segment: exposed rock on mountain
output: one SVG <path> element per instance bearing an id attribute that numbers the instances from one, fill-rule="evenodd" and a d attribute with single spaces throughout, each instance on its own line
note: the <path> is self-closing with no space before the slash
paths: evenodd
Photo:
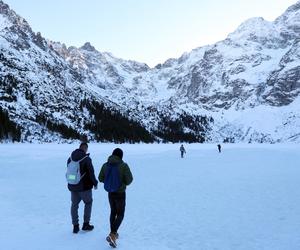
<path id="1" fill-rule="evenodd" d="M 267 142 L 300 141 L 300 113 L 298 108 L 300 88 L 300 0 L 272 23 L 261 18 L 253 18 L 244 22 L 224 40 L 212 45 L 197 48 L 177 59 L 171 59 L 150 69 L 146 64 L 117 58 L 110 53 L 97 51 L 89 42 L 78 48 L 47 40 L 39 33 L 33 32 L 26 20 L 19 16 L 0 0 L 0 106 L 7 111 L 12 122 L 16 123 L 21 132 L 21 139 L 28 141 L 51 141 L 65 139 L 86 139 L 106 141 L 152 142 L 156 140 L 171 141 L 190 141 Z"/>

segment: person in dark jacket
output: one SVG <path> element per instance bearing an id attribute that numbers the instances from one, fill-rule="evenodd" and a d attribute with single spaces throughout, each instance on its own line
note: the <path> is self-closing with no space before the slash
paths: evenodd
<path id="1" fill-rule="evenodd" d="M 221 153 L 221 145 L 219 144 L 217 145 L 219 153 Z"/>
<path id="2" fill-rule="evenodd" d="M 78 212 L 79 204 L 81 200 L 85 203 L 84 212 L 84 222 L 82 228 L 85 231 L 89 231 L 93 230 L 94 226 L 90 225 L 90 221 L 93 201 L 92 194 L 92 188 L 97 189 L 98 182 L 96 179 L 94 172 L 94 168 L 92 164 L 92 160 L 87 153 L 88 149 L 88 143 L 81 143 L 79 148 L 72 152 L 71 156 L 66 163 L 70 164 L 72 158 L 73 161 L 80 161 L 81 159 L 80 166 L 80 173 L 82 178 L 78 184 L 74 185 L 68 183 L 68 188 L 71 193 L 71 203 L 72 201 L 71 209 L 71 213 L 73 228 L 73 233 L 79 233 L 79 221 Z"/>
<path id="3" fill-rule="evenodd" d="M 119 178 L 120 182 L 120 186 L 116 192 L 108 192 L 108 197 L 111 210 L 110 217 L 110 233 L 106 239 L 112 247 L 116 247 L 116 241 L 118 238 L 118 230 L 121 224 L 124 217 L 126 201 L 126 186 L 130 185 L 133 180 L 133 177 L 129 167 L 122 159 L 123 157 L 123 152 L 120 148 L 116 148 L 106 162 L 102 167 L 98 177 L 98 181 L 105 183 L 107 170 L 110 165 L 114 165 L 114 166 L 118 167 Z"/>
<path id="4" fill-rule="evenodd" d="M 183 158 L 185 153 L 186 153 L 186 151 L 183 145 L 180 146 L 181 158 Z"/>

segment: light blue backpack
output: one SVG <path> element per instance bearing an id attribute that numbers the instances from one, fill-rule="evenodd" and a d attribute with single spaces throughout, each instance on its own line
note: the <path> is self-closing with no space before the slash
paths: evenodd
<path id="1" fill-rule="evenodd" d="M 84 159 L 88 157 L 89 156 L 86 156 L 81 159 L 82 160 L 77 161 L 73 161 L 71 156 L 70 159 L 71 161 L 67 164 L 67 168 L 66 177 L 68 184 L 74 185 L 78 184 L 83 177 L 84 177 L 85 173 L 82 175 L 81 176 L 80 169 L 80 162 L 84 160 Z"/>

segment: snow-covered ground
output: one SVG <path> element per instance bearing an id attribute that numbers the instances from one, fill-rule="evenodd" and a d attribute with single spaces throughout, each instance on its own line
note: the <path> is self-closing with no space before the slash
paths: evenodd
<path id="1" fill-rule="evenodd" d="M 120 229 L 119 249 L 128 250 L 158 250 L 174 249 L 211 250 L 296 250 L 300 249 L 300 145 L 223 145 L 223 153 L 217 153 L 216 145 L 204 145 L 194 144 L 186 145 L 187 152 L 186 159 L 179 158 L 179 144 L 159 145 L 120 145 L 124 150 L 124 159 L 130 166 L 134 176 L 134 181 L 127 191 L 127 208 L 124 221 Z M 81 232 L 73 236 L 70 215 L 70 195 L 64 179 L 67 156 L 78 145 L 0 144 L 0 237 L 1 249 L 34 250 L 110 249 L 104 240 L 110 228 L 108 222 L 109 210 L 107 196 L 101 184 L 94 194 L 92 221 L 96 229 L 88 233 Z M 90 150 L 97 176 L 101 165 L 116 145 L 110 144 L 90 144 Z M 82 207 L 81 203 L 80 213 L 82 219 Z"/>

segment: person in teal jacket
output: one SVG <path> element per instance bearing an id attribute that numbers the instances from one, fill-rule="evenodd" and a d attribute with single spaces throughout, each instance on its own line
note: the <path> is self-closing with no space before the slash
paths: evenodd
<path id="1" fill-rule="evenodd" d="M 101 169 L 98 178 L 99 181 L 105 184 L 107 176 L 108 171 L 111 166 L 117 167 L 117 172 L 119 175 L 119 179 L 120 183 L 119 187 L 116 191 L 112 192 L 108 191 L 108 197 L 111 210 L 110 217 L 110 233 L 106 239 L 112 247 L 116 247 L 116 241 L 118 238 L 118 230 L 123 220 L 125 212 L 126 198 L 126 187 L 132 183 L 133 177 L 129 167 L 122 159 L 123 157 L 123 152 L 120 148 L 116 148 Z"/>

